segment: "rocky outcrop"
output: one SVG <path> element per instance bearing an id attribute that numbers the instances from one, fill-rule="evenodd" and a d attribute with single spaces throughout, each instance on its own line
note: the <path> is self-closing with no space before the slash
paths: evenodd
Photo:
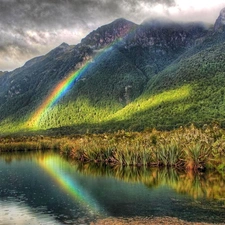
<path id="1" fill-rule="evenodd" d="M 195 40 L 203 36 L 207 33 L 207 27 L 202 23 L 179 23 L 172 21 L 160 18 L 158 19 L 153 19 L 144 21 L 137 29 L 132 38 L 132 35 L 128 40 L 129 43 L 130 41 L 130 45 L 141 45 L 142 47 L 146 47 L 157 46 L 161 48 L 177 49 L 181 47 L 187 47 L 192 46 Z"/>
<path id="2" fill-rule="evenodd" d="M 135 29 L 137 25 L 125 19 L 121 18 L 120 18 L 111 23 L 110 24 L 99 27 L 98 29 L 93 31 L 84 38 L 81 42 L 82 45 L 87 45 L 91 47 L 91 48 L 98 49 L 108 45 L 120 38 L 123 38 L 128 34 L 134 29 Z"/>

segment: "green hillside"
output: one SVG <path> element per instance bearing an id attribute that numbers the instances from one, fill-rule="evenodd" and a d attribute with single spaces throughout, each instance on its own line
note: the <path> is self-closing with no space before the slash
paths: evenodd
<path id="1" fill-rule="evenodd" d="M 178 126 L 193 123 L 197 125 L 202 125 L 205 123 L 218 122 L 224 125 L 225 111 L 225 52 L 224 54 L 225 47 L 224 43 L 204 50 L 188 58 L 181 60 L 177 63 L 172 64 L 152 79 L 149 82 L 145 92 L 136 100 L 112 116 L 113 121 L 122 120 L 125 126 L 141 129 L 151 127 L 155 127 L 165 129 L 171 129 Z"/>
<path id="2" fill-rule="evenodd" d="M 146 80 L 145 76 L 134 66 L 118 51 L 115 50 L 102 55 L 101 62 L 96 65 L 90 66 L 91 67 L 80 80 L 76 82 L 72 90 L 40 120 L 39 126 L 46 128 L 69 126 L 76 124 L 89 123 L 87 124 L 100 123 L 105 120 L 105 118 L 114 113 L 139 96 L 143 89 L 144 84 Z M 115 64 L 119 68 L 115 69 Z"/>
<path id="3" fill-rule="evenodd" d="M 191 123 L 202 126 L 206 123 L 219 122 L 223 127 L 225 115 L 225 50 L 225 46 L 223 43 L 201 51 L 188 58 L 184 59 L 172 64 L 151 79 L 148 83 L 143 93 L 136 99 L 125 106 L 113 104 L 113 98 L 110 102 L 102 101 L 96 104 L 89 100 L 92 96 L 87 96 L 83 99 L 79 98 L 72 104 L 63 105 L 65 106 L 58 111 L 58 115 L 65 115 L 64 112 L 68 112 L 77 108 L 78 111 L 75 114 L 71 113 L 75 117 L 70 117 L 76 124 L 81 125 L 77 128 L 85 127 L 86 129 L 96 128 L 104 131 L 109 130 L 125 129 L 134 130 L 141 130 L 155 127 L 159 129 L 171 129 L 183 125 L 187 125 Z M 76 126 L 73 128 L 76 130 Z"/>
<path id="4" fill-rule="evenodd" d="M 22 67 L 12 72 L 0 75 L 0 133 L 9 133 L 23 131 L 35 131 L 66 134 L 73 133 L 114 131 L 124 129 L 137 131 L 154 128 L 161 129 L 171 129 L 192 123 L 201 126 L 206 123 L 218 122 L 224 127 L 225 105 L 224 101 L 225 85 L 225 30 L 213 31 L 198 23 L 187 24 L 146 22 L 137 26 L 128 21 L 122 19 L 102 27 L 91 33 L 76 46 L 70 46 L 64 43 L 46 55 L 31 60 Z M 57 86 L 68 78 L 72 74 L 84 68 L 81 76 L 73 81 L 69 90 L 49 107 L 44 104 Z M 121 30 L 121 26 L 126 27 L 126 31 L 122 32 L 121 36 L 116 36 L 113 32 L 118 34 L 117 29 Z M 100 41 L 105 38 L 105 43 Z"/>

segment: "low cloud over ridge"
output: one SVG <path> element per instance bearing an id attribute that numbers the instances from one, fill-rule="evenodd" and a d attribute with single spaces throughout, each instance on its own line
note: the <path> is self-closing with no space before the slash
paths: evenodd
<path id="1" fill-rule="evenodd" d="M 140 23 L 148 17 L 162 14 L 170 16 L 175 10 L 178 19 L 179 12 L 182 11 L 178 0 L 127 0 L 0 0 L 0 70 L 11 70 L 19 66 L 22 66 L 24 62 L 33 57 L 44 54 L 61 43 L 66 42 L 70 44 L 76 44 L 86 35 L 91 31 L 102 25 L 110 22 L 120 17 L 123 17 L 136 23 Z"/>

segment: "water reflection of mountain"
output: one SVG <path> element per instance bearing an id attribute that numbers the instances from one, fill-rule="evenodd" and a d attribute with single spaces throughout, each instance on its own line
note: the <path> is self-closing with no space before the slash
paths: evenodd
<path id="1" fill-rule="evenodd" d="M 70 163 L 74 168 L 78 172 L 82 174 L 87 175 L 105 177 L 112 177 L 126 182 L 133 183 L 142 183 L 148 187 L 152 188 L 161 186 L 166 185 L 172 188 L 179 193 L 183 193 L 189 195 L 195 199 L 204 197 L 208 199 L 214 199 L 224 201 L 225 205 L 225 175 L 214 171 L 210 171 L 203 173 L 197 173 L 181 171 L 170 168 L 169 169 L 165 168 L 160 169 L 156 168 L 136 167 L 131 167 L 127 166 L 125 167 L 117 166 L 103 165 L 91 163 L 86 164 L 76 163 L 74 161 L 70 161 Z M 42 159 L 49 156 L 49 151 L 44 152 L 42 151 L 37 151 L 35 152 L 21 152 L 10 154 L 12 153 L 1 153 L 1 159 L 9 164 L 13 161 L 17 161 L 26 160 L 31 161 L 37 158 Z"/>
<path id="2" fill-rule="evenodd" d="M 177 170 L 170 168 L 169 169 L 165 168 L 160 169 L 156 168 L 136 167 L 131 167 L 127 166 L 125 167 L 117 166 L 103 165 L 91 163 L 86 164 L 76 163 L 74 161 L 70 161 L 70 163 L 74 168 L 78 172 L 82 174 L 87 175 L 103 177 L 112 177 L 126 182 L 133 183 L 142 183 L 148 187 L 152 188 L 161 186 L 166 185 L 172 188 L 179 193 L 183 193 L 189 195 L 195 199 L 204 197 L 208 199 L 215 199 L 220 200 L 225 202 L 225 174 L 213 171 L 209 171 L 204 173 L 200 173 L 186 172 Z M 1 153 L 1 160 L 3 160 L 9 164 L 13 161 L 29 160 L 28 161 L 36 160 L 37 156 L 40 159 L 44 159 L 45 157 L 49 157 L 49 151 L 44 152 L 42 151 L 38 151 L 34 152 L 21 152 L 10 154 L 12 153 Z"/>
<path id="3" fill-rule="evenodd" d="M 29 206 L 30 210 L 36 210 L 41 216 L 50 214 L 60 222 L 71 221 L 76 224 L 81 217 L 88 223 L 100 215 L 104 217 L 108 216 L 129 218 L 136 217 L 161 217 L 168 216 L 183 219 L 181 220 L 196 222 L 218 222 L 225 221 L 224 208 L 225 204 L 224 197 L 224 177 L 220 174 L 213 173 L 195 174 L 186 174 L 180 171 L 163 169 L 130 167 L 114 167 L 92 164 L 77 164 L 74 162 L 69 162 L 53 152 L 30 152 L 26 153 L 0 154 L 0 170 L 1 174 L 0 189 L 0 201 L 12 198 Z"/>
<path id="4" fill-rule="evenodd" d="M 162 168 L 160 169 L 156 168 L 132 167 L 110 166 L 95 164 L 80 164 L 78 165 L 74 164 L 79 172 L 87 175 L 98 176 L 104 176 L 113 177 L 120 180 L 127 182 L 144 183 L 148 188 L 153 188 L 161 186 L 168 186 L 175 190 L 176 192 L 189 195 L 195 199 L 200 198 L 214 199 L 224 201 L 225 205 L 225 175 L 213 171 L 209 171 L 204 173 L 199 173 L 180 171 L 170 168 Z"/>

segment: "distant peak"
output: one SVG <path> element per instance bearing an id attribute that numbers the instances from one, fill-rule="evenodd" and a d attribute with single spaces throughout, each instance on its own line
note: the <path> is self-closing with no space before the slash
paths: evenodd
<path id="1" fill-rule="evenodd" d="M 64 42 L 58 47 L 68 47 L 70 46 L 66 43 Z"/>
<path id="2" fill-rule="evenodd" d="M 111 27 L 118 28 L 125 27 L 129 28 L 137 26 L 138 25 L 130 21 L 123 18 L 119 18 L 115 20 L 108 24 L 102 26 L 102 28 L 105 27 L 103 28 L 109 27 L 107 28 Z M 101 30 L 101 27 L 100 28 Z"/>
<path id="3" fill-rule="evenodd" d="M 102 26 L 98 28 L 90 33 L 84 38 L 81 41 L 82 44 L 85 44 L 97 49 L 101 48 L 109 44 L 113 43 L 116 39 L 125 37 L 127 34 L 137 26 L 136 24 L 130 21 L 123 18 L 119 18 L 108 24 Z"/>
<path id="4" fill-rule="evenodd" d="M 214 26 L 214 30 L 216 31 L 225 26 L 225 8 L 223 8 L 220 12 L 220 14 L 216 21 Z"/>
<path id="5" fill-rule="evenodd" d="M 68 43 L 63 42 L 62 44 L 50 51 L 47 55 L 54 55 L 56 57 L 58 55 L 63 54 L 61 53 L 65 52 L 70 49 L 70 45 L 66 44 Z"/>
<path id="6" fill-rule="evenodd" d="M 220 16 L 221 14 L 224 18 L 225 16 L 225 7 L 220 11 Z"/>
<path id="7" fill-rule="evenodd" d="M 134 23 L 130 21 L 125 19 L 126 18 L 119 18 L 115 20 L 111 23 L 129 23 L 134 24 Z"/>

